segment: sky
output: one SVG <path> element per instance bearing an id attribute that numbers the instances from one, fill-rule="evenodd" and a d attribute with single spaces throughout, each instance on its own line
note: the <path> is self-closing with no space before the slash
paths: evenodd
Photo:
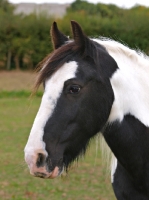
<path id="1" fill-rule="evenodd" d="M 120 7 L 127 8 L 129 8 L 137 4 L 144 5 L 148 7 L 149 7 L 149 0 L 88 0 L 88 2 L 96 3 L 100 2 L 101 3 L 109 4 L 110 3 L 115 4 Z M 9 0 L 10 3 L 25 3 L 23 2 L 30 3 L 71 3 L 75 0 Z"/>

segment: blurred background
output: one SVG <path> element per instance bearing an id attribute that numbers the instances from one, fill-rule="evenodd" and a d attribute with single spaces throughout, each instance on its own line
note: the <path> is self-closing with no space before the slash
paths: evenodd
<path id="1" fill-rule="evenodd" d="M 23 150 L 25 145 L 34 119 L 39 106 L 42 94 L 42 86 L 35 96 L 30 99 L 30 96 L 36 75 L 34 71 L 38 63 L 47 55 L 52 51 L 52 45 L 50 37 L 50 28 L 53 21 L 57 22 L 60 30 L 71 38 L 70 24 L 70 20 L 75 20 L 80 23 L 85 33 L 89 36 L 93 38 L 101 36 L 113 38 L 135 49 L 140 49 L 148 55 L 149 51 L 149 1 L 132 1 L 110 1 L 98 1 L 93 0 L 87 1 L 83 0 L 69 1 L 32 1 L 11 0 L 10 2 L 6 0 L 0 0 L 0 156 L 1 160 L 0 165 L 0 199 L 9 200 L 13 199 L 18 200 L 30 199 L 33 200 L 59 200 L 63 199 L 72 200 L 115 200 L 110 182 L 110 175 L 104 162 L 101 158 L 100 146 L 98 140 L 93 140 L 85 157 L 79 163 L 75 163 L 66 176 L 53 180 L 44 180 L 35 178 L 30 176 L 24 160 Z"/>
<path id="2" fill-rule="evenodd" d="M 78 21 L 87 35 L 93 37 L 105 36 L 120 40 L 127 44 L 133 48 L 139 48 L 149 54 L 149 28 L 148 24 L 149 20 L 149 7 L 142 6 L 137 4 L 133 7 L 128 9 L 129 8 L 118 7 L 113 4 L 108 4 L 98 3 L 94 4 L 83 0 L 77 0 L 70 4 L 69 3 L 63 4 L 40 4 L 26 3 L 14 4 L 10 3 L 6 0 L 0 0 L 0 69 L 9 70 L 16 69 L 27 70 L 31 70 L 35 68 L 38 62 L 42 60 L 48 53 L 52 51 L 52 46 L 50 40 L 49 30 L 51 25 L 54 20 L 58 23 L 60 30 L 71 37 L 70 26 L 70 20 L 72 19 Z"/>

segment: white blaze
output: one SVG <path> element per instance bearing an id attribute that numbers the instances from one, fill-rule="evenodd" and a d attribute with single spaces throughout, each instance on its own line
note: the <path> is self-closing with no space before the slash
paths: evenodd
<path id="1" fill-rule="evenodd" d="M 57 103 L 57 101 L 61 94 L 63 89 L 64 83 L 67 80 L 75 77 L 77 70 L 78 64 L 74 61 L 70 61 L 72 62 L 66 63 L 56 72 L 53 75 L 50 79 L 46 81 L 45 86 L 45 91 L 43 95 L 40 107 L 34 122 L 24 151 L 25 151 L 25 156 L 32 154 L 42 153 L 42 152 L 46 155 L 48 154 L 45 150 L 45 144 L 43 141 L 44 128 L 46 123 L 52 114 Z"/>

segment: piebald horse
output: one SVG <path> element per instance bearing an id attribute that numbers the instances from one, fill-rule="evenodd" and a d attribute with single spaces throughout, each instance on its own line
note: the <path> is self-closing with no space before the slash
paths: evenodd
<path id="1" fill-rule="evenodd" d="M 43 83 L 44 87 L 44 91 L 40 107 L 32 127 L 25 149 L 25 160 L 29 167 L 31 175 L 43 178 L 54 178 L 60 175 L 64 169 L 67 170 L 71 163 L 81 155 L 85 153 L 86 149 L 91 138 L 92 138 L 100 132 L 113 153 L 114 157 L 112 164 L 111 171 L 112 184 L 117 200 L 149 200 L 149 58 L 144 54 L 131 49 L 118 42 L 107 39 L 91 39 L 86 36 L 77 22 L 71 21 L 73 40 L 70 40 L 63 34 L 59 30 L 55 21 L 51 28 L 51 37 L 53 42 L 54 50 L 44 61 L 37 80 L 36 87 Z"/>

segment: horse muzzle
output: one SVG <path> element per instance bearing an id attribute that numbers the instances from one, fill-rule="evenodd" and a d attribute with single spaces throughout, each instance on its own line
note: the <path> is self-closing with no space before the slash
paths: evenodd
<path id="1" fill-rule="evenodd" d="M 34 154 L 31 155 L 26 153 L 25 156 L 25 160 L 29 168 L 30 172 L 30 174 L 36 177 L 43 178 L 47 179 L 48 178 L 52 179 L 55 178 L 61 174 L 63 170 L 63 167 L 61 166 L 59 166 L 59 162 L 56 164 L 55 162 L 53 165 L 51 159 L 48 158 L 47 160 L 46 156 L 42 153 Z"/>
<path id="2" fill-rule="evenodd" d="M 58 175 L 59 177 L 60 172 L 59 168 L 56 166 L 52 172 L 48 172 L 46 169 L 46 167 L 42 167 L 38 168 L 35 167 L 35 168 L 30 169 L 30 173 L 34 176 L 36 177 L 48 179 L 47 178 L 53 179 L 57 177 Z"/>

